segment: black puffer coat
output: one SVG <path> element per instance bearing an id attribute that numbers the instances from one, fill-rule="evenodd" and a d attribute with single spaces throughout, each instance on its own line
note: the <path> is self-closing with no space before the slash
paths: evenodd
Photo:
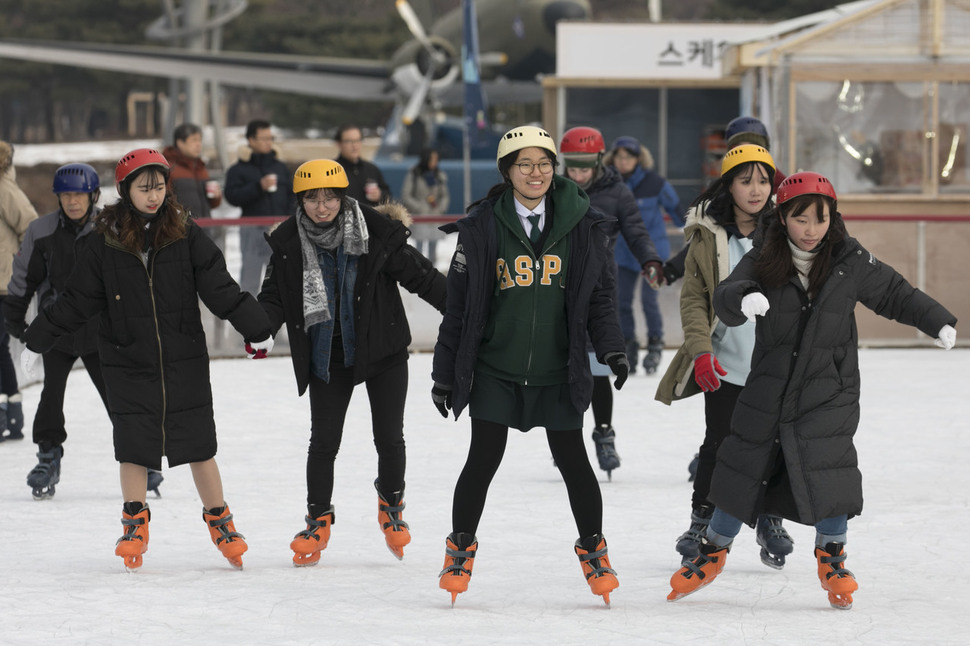
<path id="1" fill-rule="evenodd" d="M 855 240 L 848 237 L 834 249 L 831 273 L 817 298 L 810 302 L 797 276 L 780 288 L 762 290 L 755 278 L 756 246 L 715 289 L 714 304 L 717 315 L 727 325 L 741 325 L 746 319 L 740 308 L 742 297 L 751 290 L 763 291 L 771 306 L 764 317 L 757 318 L 756 341 L 749 377 L 736 405 L 731 432 L 719 449 L 709 497 L 718 507 L 752 526 L 760 512 L 774 513 L 810 526 L 828 517 L 860 515 L 863 507 L 862 483 L 853 439 L 860 417 L 860 378 L 854 310 L 858 302 L 880 315 L 916 327 L 934 339 L 944 325 L 957 323 L 955 317 L 932 298 L 915 288 L 889 266 L 878 261 Z"/>
<path id="2" fill-rule="evenodd" d="M 359 202 L 369 234 L 368 252 L 359 257 L 354 294 L 354 325 L 356 344 L 354 379 L 357 384 L 407 359 L 411 336 L 398 285 L 421 298 L 443 313 L 445 308 L 446 280 L 423 255 L 407 243 L 409 231 L 401 222 Z M 311 346 L 304 324 L 303 299 L 303 259 L 295 215 L 282 223 L 267 236 L 272 255 L 258 299 L 268 315 L 274 334 L 285 322 L 299 394 L 303 394 L 309 385 Z M 399 218 L 407 215 L 388 207 Z"/>
<path id="3" fill-rule="evenodd" d="M 209 360 L 199 305 L 200 299 L 213 314 L 228 321 L 248 341 L 260 341 L 270 336 L 270 326 L 264 311 L 250 294 L 241 291 L 226 269 L 224 257 L 213 241 L 193 221 L 186 221 L 186 236 L 152 251 L 145 262 L 140 255 L 125 249 L 114 236 L 91 233 L 79 244 L 77 266 L 68 283 L 68 289 L 34 319 L 23 337 L 27 347 L 41 353 L 53 346 L 57 338 L 81 328 L 91 317 L 101 314 L 98 349 L 106 386 L 109 412 L 112 421 L 116 460 L 161 469 L 161 456 L 167 456 L 169 466 L 206 460 L 214 456 L 217 448 L 209 373 Z"/>
<path id="4" fill-rule="evenodd" d="M 601 176 L 596 179 L 586 191 L 589 197 L 591 206 L 605 214 L 617 218 L 618 226 L 610 236 L 611 246 L 615 245 L 618 234 L 622 233 L 625 242 L 636 258 L 641 267 L 646 263 L 651 261 L 663 263 L 645 225 L 634 195 L 623 181 L 622 176 L 613 167 L 605 166 Z"/>

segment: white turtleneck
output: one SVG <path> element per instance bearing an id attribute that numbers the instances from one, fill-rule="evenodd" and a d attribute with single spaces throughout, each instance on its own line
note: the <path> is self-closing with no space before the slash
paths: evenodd
<path id="1" fill-rule="evenodd" d="M 809 283 L 809 274 L 814 260 L 816 256 L 814 252 L 802 250 L 789 239 L 788 244 L 792 254 L 793 263 L 795 267 L 800 281 L 804 289 L 807 291 Z"/>

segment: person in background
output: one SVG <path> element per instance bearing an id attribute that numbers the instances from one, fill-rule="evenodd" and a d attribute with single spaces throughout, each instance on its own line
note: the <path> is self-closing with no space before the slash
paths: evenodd
<path id="1" fill-rule="evenodd" d="M 579 185 L 588 195 L 591 206 L 606 215 L 616 218 L 618 225 L 610 236 L 611 249 L 616 243 L 620 232 L 630 258 L 639 267 L 646 278 L 645 283 L 655 290 L 663 284 L 662 261 L 645 226 L 633 194 L 615 169 L 603 164 L 605 143 L 601 132 L 593 127 L 573 127 L 564 133 L 559 149 L 563 159 L 567 176 Z M 613 396 L 609 378 L 611 373 L 608 366 L 597 361 L 595 352 L 589 343 L 588 351 L 593 381 L 593 388 L 591 404 L 595 427 L 592 435 L 600 468 L 607 472 L 609 480 L 613 469 L 620 467 L 620 458 L 615 448 L 615 431 L 612 426 Z"/>
<path id="2" fill-rule="evenodd" d="M 618 585 L 602 531 L 602 496 L 582 438 L 583 414 L 590 404 L 593 382 L 586 347 L 590 337 L 599 359 L 611 367 L 619 390 L 630 373 L 613 302 L 614 271 L 609 240 L 617 221 L 590 207 L 589 198 L 575 183 L 554 173 L 558 160 L 555 142 L 543 128 L 522 125 L 502 135 L 497 150 L 497 166 L 504 181 L 469 207 L 467 216 L 442 228 L 459 236 L 447 279 L 447 305 L 434 351 L 432 401 L 442 416 L 457 415 L 468 405 L 471 422 L 471 441 L 468 456 L 455 488 L 452 510 L 452 532 L 446 539 L 445 559 L 438 586 L 456 596 L 467 590 L 478 545 L 476 535 L 490 483 L 502 461 L 510 427 L 525 432 L 537 426 L 544 427 L 553 459 L 564 480 L 579 538 L 573 545 L 590 590 L 609 604 L 609 595 Z"/>
<path id="3" fill-rule="evenodd" d="M 242 217 L 284 216 L 293 212 L 295 201 L 293 196 L 289 168 L 280 160 L 278 150 L 274 145 L 274 137 L 270 122 L 255 119 L 248 124 L 246 130 L 247 146 L 240 149 L 238 161 L 228 169 L 225 182 L 225 198 L 231 204 L 241 208 Z M 264 237 L 270 227 L 259 225 L 255 226 L 240 226 L 240 249 L 242 258 L 239 284 L 242 289 L 254 295 L 258 292 L 264 268 L 269 258 L 270 251 Z"/>
<path id="4" fill-rule="evenodd" d="M 28 375 L 39 353 L 48 353 L 61 337 L 79 331 L 91 318 L 99 317 L 98 351 L 113 430 L 115 457 L 120 464 L 123 533 L 114 550 L 129 569 L 139 568 L 148 546 L 150 513 L 146 499 L 148 469 L 159 470 L 164 455 L 170 467 L 188 463 L 203 506 L 202 516 L 214 544 L 233 566 L 241 568 L 247 545 L 234 526 L 233 517 L 223 497 L 222 480 L 215 459 L 217 446 L 206 341 L 200 310 L 200 302 L 218 318 L 228 319 L 247 342 L 247 351 L 258 359 L 273 347 L 268 318 L 254 298 L 233 282 L 219 248 L 191 219 L 168 190 L 169 164 L 160 152 L 150 149 L 136 149 L 123 156 L 116 167 L 115 178 L 120 198 L 97 214 L 94 231 L 80 239 L 76 263 L 65 290 L 36 316 L 22 336 L 26 347 L 20 360 Z"/>
<path id="5" fill-rule="evenodd" d="M 676 600 L 712 582 L 723 569 L 733 541 L 743 523 L 752 523 L 764 514 L 776 514 L 816 528 L 815 551 L 818 578 L 832 608 L 850 609 L 858 584 L 852 572 L 845 568 L 848 519 L 863 511 L 862 479 L 854 439 L 859 422 L 861 382 L 858 353 L 858 334 L 854 313 L 858 302 L 884 317 L 918 328 L 947 351 L 956 343 L 956 317 L 851 238 L 839 213 L 835 189 L 827 178 L 812 171 L 791 174 L 777 190 L 778 207 L 759 223 L 759 243 L 714 290 L 714 312 L 726 326 L 740 326 L 756 320 L 755 344 L 748 377 L 732 417 L 730 433 L 719 449 L 709 498 L 716 506 L 699 553 L 672 576 L 669 600 Z M 888 529 L 884 535 L 893 539 L 901 532 Z"/>
<path id="6" fill-rule="evenodd" d="M 443 215 L 448 213 L 450 202 L 450 194 L 447 182 L 447 175 L 439 168 L 439 152 L 432 148 L 424 148 L 421 153 L 418 163 L 405 175 L 401 196 L 401 201 L 408 211 L 415 215 Z M 436 241 L 443 236 L 438 224 L 416 224 L 411 227 L 416 247 L 434 264 L 436 260 Z"/>
<path id="7" fill-rule="evenodd" d="M 0 225 L 0 301 L 0 308 L 6 298 L 13 269 L 13 259 L 18 251 L 30 224 L 39 216 L 27 197 L 16 183 L 16 172 L 13 164 L 14 146 L 6 141 L 0 141 Z M 23 439 L 24 420 L 17 376 L 10 353 L 8 332 L 4 329 L 0 333 L 0 441 Z"/>
<path id="8" fill-rule="evenodd" d="M 670 244 L 667 237 L 664 211 L 678 227 L 685 225 L 678 195 L 669 182 L 654 169 L 654 162 L 650 151 L 631 136 L 621 136 L 614 141 L 604 163 L 615 168 L 634 195 L 640 215 L 661 260 L 666 261 L 670 255 Z M 632 251 L 624 239 L 617 240 L 615 256 L 618 270 L 618 304 L 621 328 L 624 335 L 628 359 L 634 372 L 638 363 L 639 342 L 637 338 L 633 308 L 634 292 L 640 284 L 640 299 L 647 326 L 647 351 L 642 364 L 646 374 L 653 374 L 659 366 L 664 345 L 663 319 L 656 289 L 646 281 L 641 282 L 641 261 Z"/>
<path id="9" fill-rule="evenodd" d="M 399 285 L 444 312 L 446 280 L 417 250 L 407 244 L 409 215 L 400 205 L 384 204 L 381 213 L 345 194 L 349 182 L 343 168 L 333 160 L 312 160 L 298 167 L 292 181 L 298 201 L 295 216 L 280 224 L 267 239 L 273 253 L 258 300 L 268 315 L 273 332 L 286 324 L 299 395 L 310 389 L 311 429 L 306 469 L 307 487 L 307 527 L 291 540 L 295 566 L 316 565 L 328 543 L 335 516 L 332 501 L 335 459 L 341 444 L 347 410 L 356 385 L 364 382 L 371 405 L 372 431 L 378 455 L 378 476 L 374 483 L 378 496 L 378 520 L 388 548 L 399 560 L 410 539 L 409 527 L 403 519 L 406 457 L 403 430 L 407 389 L 410 331 L 399 291 Z"/>
<path id="10" fill-rule="evenodd" d="M 211 210 L 219 206 L 222 200 L 222 193 L 218 182 L 211 179 L 205 162 L 202 158 L 203 141 L 201 127 L 191 123 L 183 123 L 175 128 L 173 135 L 174 144 L 165 148 L 162 153 L 172 166 L 170 179 L 174 196 L 193 218 L 211 218 Z"/>
<path id="11" fill-rule="evenodd" d="M 680 303 L 684 342 L 672 360 L 657 389 L 656 399 L 666 404 L 704 391 L 705 433 L 698 454 L 698 466 L 693 483 L 691 525 L 678 539 L 676 548 L 685 560 L 696 558 L 713 511 L 711 479 L 718 450 L 730 431 L 731 417 L 748 375 L 755 338 L 754 323 L 731 328 L 716 319 L 713 304 L 714 290 L 753 246 L 753 237 L 759 222 L 772 208 L 771 196 L 774 161 L 766 149 L 753 145 L 743 145 L 727 152 L 722 161 L 722 175 L 695 202 L 687 214 L 688 253 Z M 761 548 L 761 559 L 768 566 L 781 569 L 792 550 L 792 541 L 777 514 L 758 517 L 756 539 Z"/>
<path id="12" fill-rule="evenodd" d="M 373 207 L 392 198 L 391 190 L 379 168 L 374 164 L 361 157 L 363 142 L 362 130 L 355 124 L 342 124 L 336 131 L 334 139 L 338 146 L 338 156 L 335 160 L 345 169 L 348 179 L 347 195 L 365 205 Z"/>
<path id="13" fill-rule="evenodd" d="M 100 211 L 97 205 L 100 195 L 100 181 L 96 170 L 88 164 L 72 163 L 59 167 L 54 173 L 52 188 L 60 208 L 35 220 L 29 225 L 18 254 L 14 257 L 13 272 L 2 307 L 4 326 L 12 338 L 21 339 L 27 326 L 26 317 L 31 301 L 36 293 L 39 311 L 49 306 L 59 293 L 63 292 L 75 264 L 75 248 L 78 240 L 93 229 L 93 220 Z M 92 319 L 78 332 L 61 338 L 53 348 L 43 355 L 44 382 L 33 423 L 32 438 L 38 449 L 38 463 L 26 477 L 35 499 L 42 500 L 53 496 L 59 479 L 64 443 L 67 437 L 64 410 L 64 397 L 68 376 L 79 357 L 103 402 L 107 406 L 104 384 L 96 347 L 98 320 Z M 163 478 L 159 471 L 150 470 L 148 488 L 158 494 L 158 487 Z"/>

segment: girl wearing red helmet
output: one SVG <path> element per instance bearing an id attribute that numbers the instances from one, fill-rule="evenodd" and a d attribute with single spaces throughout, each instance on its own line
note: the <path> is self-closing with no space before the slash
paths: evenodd
<path id="1" fill-rule="evenodd" d="M 778 206 L 761 224 L 762 240 L 714 290 L 715 313 L 725 325 L 736 326 L 756 319 L 755 345 L 746 385 L 737 402 L 730 433 L 718 451 L 709 499 L 716 505 L 698 557 L 687 563 L 671 578 L 671 601 L 710 583 L 722 569 L 734 538 L 743 523 L 753 524 L 760 513 L 776 514 L 816 528 L 815 554 L 819 579 L 833 608 L 850 609 L 857 584 L 851 572 L 844 568 L 847 519 L 862 512 L 862 489 L 854 438 L 860 414 L 858 340 L 854 311 L 859 302 L 876 313 L 919 328 L 947 350 L 955 343 L 955 317 L 935 300 L 913 287 L 891 267 L 881 262 L 847 234 L 831 183 L 818 173 L 802 172 L 789 176 L 777 190 Z"/>
<path id="2" fill-rule="evenodd" d="M 24 370 L 29 372 L 37 352 L 48 352 L 61 336 L 77 331 L 91 318 L 100 316 L 98 351 L 113 428 L 115 456 L 120 463 L 124 533 L 114 549 L 130 569 L 140 567 L 148 541 L 149 508 L 145 505 L 148 469 L 160 469 L 163 455 L 170 467 L 189 463 L 203 506 L 203 517 L 214 543 L 233 566 L 242 567 L 241 555 L 247 548 L 242 536 L 235 532 L 215 459 L 216 439 L 205 337 L 199 307 L 200 298 L 215 315 L 229 321 L 247 341 L 247 349 L 264 353 L 272 346 L 268 317 L 250 294 L 241 291 L 228 272 L 221 252 L 166 189 L 170 165 L 158 151 L 140 148 L 125 155 L 115 168 L 120 200 L 104 208 L 96 218 L 94 231 L 79 242 L 76 265 L 64 292 L 35 318 L 24 334 Z"/>

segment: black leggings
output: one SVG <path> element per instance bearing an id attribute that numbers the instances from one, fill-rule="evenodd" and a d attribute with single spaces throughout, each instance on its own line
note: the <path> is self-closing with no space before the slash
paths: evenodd
<path id="1" fill-rule="evenodd" d="M 731 422 L 737 400 L 744 387 L 722 381 L 720 389 L 704 393 L 706 427 L 704 440 L 699 450 L 698 463 L 693 489 L 692 508 L 696 509 L 702 506 L 713 506 L 708 499 L 713 471 L 716 463 L 716 456 L 718 448 L 731 431 Z"/>
<path id="2" fill-rule="evenodd" d="M 503 458 L 508 436 L 508 427 L 494 422 L 472 419 L 471 426 L 471 442 L 466 462 L 456 485 L 453 502 L 452 525 L 453 531 L 476 534 L 483 511 L 489 486 Z M 585 538 L 602 532 L 602 499 L 597 479 L 588 459 L 581 429 L 566 431 L 547 431 L 547 440 L 554 460 L 565 482 L 570 504 L 580 538 Z"/>
<path id="3" fill-rule="evenodd" d="M 67 437 L 65 425 L 64 402 L 67 380 L 78 357 L 55 349 L 43 353 L 44 381 L 39 403 L 33 420 L 32 435 L 34 444 L 48 443 L 54 445 L 62 445 Z M 101 398 L 107 410 L 106 392 L 98 352 L 93 352 L 80 358 Z"/>
<path id="4" fill-rule="evenodd" d="M 347 411 L 354 388 L 353 367 L 347 368 L 335 361 L 330 364 L 330 383 L 311 376 L 309 388 L 311 408 L 311 433 L 307 462 L 307 503 L 330 507 L 334 483 L 334 462 L 340 446 Z M 404 361 L 365 381 L 371 410 L 373 438 L 378 454 L 378 479 L 384 493 L 404 490 L 406 458 L 403 424 L 405 403 L 408 386 L 408 364 Z"/>

